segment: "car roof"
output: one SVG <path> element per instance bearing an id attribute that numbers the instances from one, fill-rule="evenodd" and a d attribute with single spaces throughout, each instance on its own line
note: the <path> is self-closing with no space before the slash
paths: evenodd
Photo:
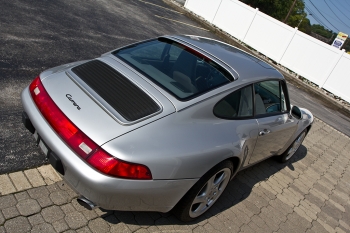
<path id="1" fill-rule="evenodd" d="M 173 36 L 166 36 L 166 38 L 172 39 L 176 41 L 195 48 L 200 50 L 210 55 L 216 59 L 220 63 L 224 64 L 232 69 L 231 73 L 235 76 L 239 77 L 234 77 L 237 81 L 241 82 L 248 81 L 255 81 L 262 80 L 267 78 L 280 79 L 284 79 L 283 75 L 279 72 L 273 67 L 260 59 L 245 52 L 237 48 L 230 45 L 217 40 L 212 39 L 198 36 L 186 35 L 177 35 Z"/>

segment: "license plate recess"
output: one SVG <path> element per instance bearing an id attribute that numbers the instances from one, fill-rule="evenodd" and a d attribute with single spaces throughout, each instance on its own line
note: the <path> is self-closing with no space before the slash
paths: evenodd
<path id="1" fill-rule="evenodd" d="M 46 156 L 48 160 L 54 169 L 61 174 L 64 175 L 64 168 L 61 159 L 51 150 L 50 149 L 42 139 L 36 130 L 33 135 L 36 140 L 38 146 L 39 146 Z"/>

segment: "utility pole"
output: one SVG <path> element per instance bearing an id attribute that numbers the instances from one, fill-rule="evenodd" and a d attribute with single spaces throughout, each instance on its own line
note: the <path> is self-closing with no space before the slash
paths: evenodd
<path id="1" fill-rule="evenodd" d="M 328 43 L 332 42 L 333 36 L 335 35 L 336 36 L 338 34 L 332 33 L 332 35 L 330 39 L 329 38 Z"/>
<path id="2" fill-rule="evenodd" d="M 305 14 L 299 22 L 297 26 L 298 29 L 301 23 L 305 17 L 306 16 Z M 311 14 L 310 13 L 310 15 L 311 15 Z"/>
<path id="3" fill-rule="evenodd" d="M 292 11 L 293 10 L 297 0 L 294 0 L 294 1 L 286 17 L 283 22 L 286 23 Z"/>

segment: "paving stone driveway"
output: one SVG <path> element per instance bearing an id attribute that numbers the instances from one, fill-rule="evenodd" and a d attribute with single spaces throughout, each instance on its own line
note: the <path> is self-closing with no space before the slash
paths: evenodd
<path id="1" fill-rule="evenodd" d="M 79 205 L 75 199 L 77 195 L 57 176 L 49 166 L 0 176 L 0 232 L 137 232 L 318 232 L 350 232 L 350 169 L 349 165 L 350 155 L 350 139 L 324 123 L 316 119 L 312 129 L 299 150 L 290 163 L 282 165 L 270 159 L 244 171 L 240 172 L 232 182 L 228 185 L 227 189 L 220 199 L 206 215 L 194 222 L 184 224 L 180 222 L 170 213 L 128 212 L 112 211 L 108 212 L 97 209 L 93 211 L 86 210 Z"/>

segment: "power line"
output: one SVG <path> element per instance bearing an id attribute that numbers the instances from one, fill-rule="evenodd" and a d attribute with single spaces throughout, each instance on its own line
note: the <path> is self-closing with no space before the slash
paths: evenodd
<path id="1" fill-rule="evenodd" d="M 310 2 L 314 7 L 326 21 L 331 25 L 339 32 L 340 30 L 333 25 L 333 24 L 329 22 L 327 18 L 323 16 L 323 15 L 313 3 L 311 0 L 309 0 Z"/>
<path id="2" fill-rule="evenodd" d="M 338 11 L 342 13 L 346 18 L 350 20 L 350 18 L 347 17 L 346 14 L 343 13 L 332 1 L 329 2 L 333 4 L 332 5 L 338 9 Z M 344 7 L 344 6 L 343 5 L 343 7 Z"/>
<path id="3" fill-rule="evenodd" d="M 340 19 L 334 11 L 329 7 L 328 3 L 324 0 L 324 1 L 328 7 L 333 13 L 340 21 L 342 23 L 347 27 L 350 29 L 350 27 Z"/>
<path id="4" fill-rule="evenodd" d="M 331 31 L 332 31 L 334 30 L 330 29 L 325 23 L 324 24 L 322 20 L 318 18 L 318 16 L 308 7 L 309 6 L 305 4 L 305 8 L 309 13 L 318 23 L 326 28 L 327 28 Z"/>
<path id="5" fill-rule="evenodd" d="M 338 1 L 339 5 L 341 5 L 343 8 L 348 8 L 344 6 L 342 3 L 339 2 Z M 349 9 L 347 9 L 348 11 Z M 337 8 L 339 10 L 338 8 Z M 332 1 L 331 1 L 332 2 Z M 333 4 L 333 3 L 332 4 Z"/>
<path id="6" fill-rule="evenodd" d="M 305 7 L 309 14 L 310 15 L 321 25 L 322 25 L 328 28 L 329 29 L 327 26 L 327 25 L 324 24 L 315 14 L 312 10 L 310 10 L 305 4 Z"/>
<path id="7" fill-rule="evenodd" d="M 327 13 L 324 12 L 322 12 L 330 18 L 338 22 L 340 22 L 340 21 L 336 19 L 332 16 Z M 322 20 L 321 19 L 321 21 L 322 21 Z"/>
<path id="8" fill-rule="evenodd" d="M 325 12 L 323 12 L 324 14 L 325 15 L 334 20 L 340 23 L 342 22 L 337 19 L 333 17 L 335 16 L 329 14 Z"/>
<path id="9" fill-rule="evenodd" d="M 315 20 L 316 21 L 326 29 L 324 30 L 327 30 L 332 34 L 330 38 L 331 39 L 332 39 L 334 34 L 334 30 L 333 30 L 330 28 L 319 19 L 316 14 L 314 14 L 312 10 L 305 5 L 306 10 L 309 12 L 310 16 L 314 18 Z"/>
<path id="10" fill-rule="evenodd" d="M 325 12 L 323 12 L 325 15 L 337 22 L 342 23 L 342 22 L 332 16 L 334 14 L 331 15 Z"/>
<path id="11" fill-rule="evenodd" d="M 322 22 L 322 20 L 320 20 L 314 12 L 305 4 L 305 7 L 306 9 L 309 13 L 318 23 L 326 28 L 332 32 L 333 30 L 328 27 L 327 25 Z"/>
<path id="12" fill-rule="evenodd" d="M 310 12 L 311 18 L 312 16 L 315 20 L 317 22 L 321 25 L 328 29 L 328 30 L 333 31 L 332 29 L 331 29 L 326 25 L 317 17 L 315 16 L 311 13 Z"/>
<path id="13" fill-rule="evenodd" d="M 345 0 L 346 3 L 350 6 L 350 4 L 348 4 L 349 3 Z"/>

